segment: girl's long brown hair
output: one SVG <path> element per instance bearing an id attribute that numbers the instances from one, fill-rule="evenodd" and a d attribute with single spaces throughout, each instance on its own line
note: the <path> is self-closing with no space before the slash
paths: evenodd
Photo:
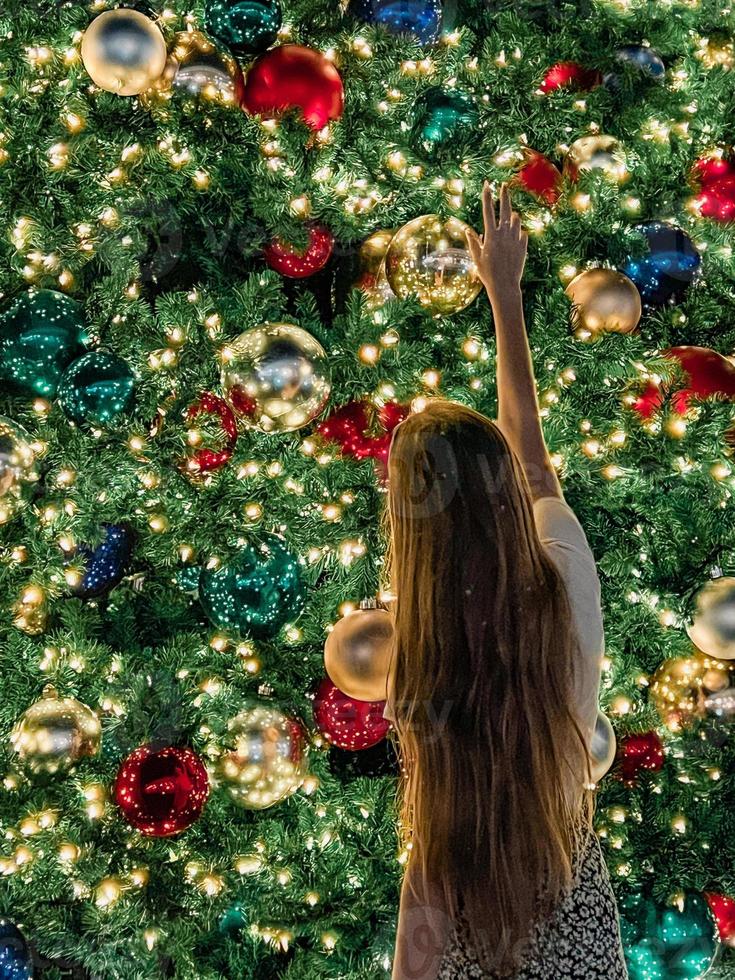
<path id="1" fill-rule="evenodd" d="M 585 829 L 592 828 L 592 795 L 581 786 L 591 781 L 585 738 L 571 712 L 573 659 L 577 648 L 564 584 L 540 542 L 534 522 L 530 492 L 521 467 L 496 424 L 458 403 L 436 401 L 397 426 L 389 459 L 390 572 L 396 598 L 391 698 L 403 766 L 400 825 L 406 843 L 410 840 L 409 865 L 418 867 L 454 922 L 463 917 L 474 949 L 484 969 L 504 977 L 517 969 L 534 922 L 547 915 L 572 879 L 575 856 Z M 572 778 L 580 785 L 578 807 L 565 790 Z"/>

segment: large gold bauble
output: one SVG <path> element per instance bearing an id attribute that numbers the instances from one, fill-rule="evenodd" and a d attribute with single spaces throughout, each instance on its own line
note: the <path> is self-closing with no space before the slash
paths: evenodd
<path id="1" fill-rule="evenodd" d="M 700 591 L 697 597 L 697 607 L 693 623 L 687 627 L 688 634 L 699 650 L 711 657 L 730 660 L 735 658 L 735 577 L 721 577 L 707 583 Z"/>
<path id="2" fill-rule="evenodd" d="M 20 718 L 11 735 L 11 746 L 31 772 L 52 774 L 69 769 L 82 758 L 96 755 L 100 748 L 101 727 L 99 718 L 90 708 L 72 697 L 60 698 L 53 686 L 49 685 L 44 689 L 41 699 L 29 707 Z"/>
<path id="3" fill-rule="evenodd" d="M 385 268 L 385 259 L 387 250 L 395 233 L 394 229 L 374 231 L 362 244 L 359 251 L 359 267 L 358 278 L 355 285 L 366 297 L 369 305 L 375 307 L 381 306 L 395 296 L 386 277 Z"/>
<path id="4" fill-rule="evenodd" d="M 389 286 L 399 298 L 416 297 L 420 303 L 434 314 L 448 315 L 459 312 L 474 301 L 481 289 L 481 283 L 468 249 L 468 225 L 454 217 L 444 220 L 433 213 L 412 220 L 399 229 L 392 239 L 386 253 L 385 270 Z"/>
<path id="5" fill-rule="evenodd" d="M 31 446 L 31 437 L 23 428 L 7 418 L 0 416 L 0 525 L 6 523 L 25 507 L 31 496 L 33 484 L 38 480 L 38 472 L 36 467 L 35 454 Z"/>
<path id="6" fill-rule="evenodd" d="M 609 719 L 602 711 L 598 711 L 597 721 L 590 742 L 590 755 L 592 782 L 597 784 L 609 770 L 615 759 L 617 743 L 613 727 Z"/>
<path id="7" fill-rule="evenodd" d="M 388 677 L 392 647 L 393 630 L 392 617 L 388 611 L 365 603 L 361 608 L 347 615 L 335 624 L 326 641 L 324 655 L 327 674 L 336 687 L 349 697 L 364 701 L 380 701 L 386 699 Z"/>
<path id="8" fill-rule="evenodd" d="M 608 332 L 629 333 L 635 329 L 641 317 L 642 309 L 640 294 L 633 282 L 624 274 L 608 268 L 593 268 L 580 273 L 567 286 L 565 291 L 572 304 L 572 324 L 576 330 L 593 336 Z"/>
<path id="9" fill-rule="evenodd" d="M 84 34 L 81 46 L 81 55 L 84 66 L 96 85 L 105 90 L 123 96 L 138 95 L 150 87 L 163 74 L 167 60 L 166 44 L 163 35 L 158 27 L 150 18 L 135 10 L 127 8 L 118 8 L 101 13 L 90 24 Z"/>
<path id="10" fill-rule="evenodd" d="M 718 660 L 698 651 L 689 656 L 669 659 L 660 666 L 654 675 L 650 690 L 652 700 L 664 724 L 673 732 L 679 732 L 692 726 L 698 719 L 728 715 L 727 703 L 735 701 L 733 697 L 733 664 L 727 661 Z"/>
<path id="11" fill-rule="evenodd" d="M 305 777 L 308 746 L 303 728 L 297 721 L 289 717 L 274 705 L 266 702 L 255 702 L 248 706 L 229 722 L 226 740 L 228 748 L 218 761 L 216 769 L 217 776 L 237 804 L 247 809 L 265 809 L 283 800 L 297 790 Z"/>
<path id="12" fill-rule="evenodd" d="M 282 323 L 265 323 L 242 334 L 226 346 L 222 353 L 221 383 L 227 400 L 245 426 L 267 432 L 290 432 L 307 425 L 321 413 L 328 400 L 331 388 L 329 367 L 326 352 L 313 336 L 298 326 Z"/>
<path id="13" fill-rule="evenodd" d="M 626 155 L 619 141 L 612 136 L 604 135 L 593 135 L 580 138 L 571 144 L 565 159 L 564 172 L 570 179 L 576 181 L 581 171 L 600 171 L 613 181 L 619 184 L 625 182 L 630 176 L 627 167 Z"/>

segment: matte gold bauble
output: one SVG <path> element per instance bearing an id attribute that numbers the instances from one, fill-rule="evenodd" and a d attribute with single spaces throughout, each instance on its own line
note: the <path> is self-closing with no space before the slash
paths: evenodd
<path id="1" fill-rule="evenodd" d="M 96 755 L 100 748 L 101 728 L 99 718 L 90 708 L 72 697 L 60 698 L 53 686 L 49 685 L 44 689 L 41 699 L 29 707 L 20 718 L 11 735 L 11 746 L 31 772 L 52 774 L 69 769 L 82 758 Z"/>
<path id="2" fill-rule="evenodd" d="M 371 234 L 362 244 L 359 251 L 359 273 L 355 286 L 365 295 L 370 306 L 380 306 L 395 296 L 386 277 L 385 270 L 385 259 L 388 248 L 395 232 L 393 228 L 388 230 L 379 230 Z"/>
<path id="3" fill-rule="evenodd" d="M 699 650 L 712 657 L 730 660 L 735 659 L 735 577 L 721 577 L 707 583 L 700 591 L 697 597 L 697 607 L 693 623 L 687 627 L 688 634 Z"/>
<path id="4" fill-rule="evenodd" d="M 386 253 L 385 268 L 389 285 L 399 298 L 416 297 L 422 305 L 436 315 L 448 315 L 459 312 L 474 301 L 481 289 L 481 283 L 468 249 L 468 226 L 457 218 L 441 219 L 438 215 L 430 214 L 412 220 L 399 229 L 392 239 Z"/>
<path id="5" fill-rule="evenodd" d="M 581 137 L 572 144 L 567 154 L 564 165 L 564 172 L 571 180 L 576 181 L 581 171 L 600 171 L 613 181 L 620 184 L 626 181 L 629 176 L 625 152 L 618 140 L 611 136 L 603 135 Z"/>
<path id="6" fill-rule="evenodd" d="M 325 646 L 325 667 L 328 675 L 337 688 L 349 697 L 364 701 L 376 701 L 385 700 L 389 668 L 392 649 L 393 627 L 391 615 L 388 611 L 366 602 L 357 610 L 347 615 L 335 624 L 327 639 Z"/>
<path id="7" fill-rule="evenodd" d="M 613 727 L 609 719 L 602 711 L 598 711 L 597 721 L 590 742 L 590 756 L 592 780 L 596 785 L 609 770 L 615 759 L 617 743 Z"/>
<path id="8" fill-rule="evenodd" d="M 667 660 L 656 670 L 650 690 L 652 700 L 663 722 L 671 731 L 676 732 L 689 728 L 699 719 L 723 714 L 723 701 L 732 700 L 732 680 L 733 666 L 731 662 L 716 659 L 698 651 L 688 657 L 678 657 Z"/>
<path id="9" fill-rule="evenodd" d="M 572 304 L 572 323 L 576 330 L 594 336 L 609 332 L 629 333 L 635 329 L 641 317 L 642 309 L 640 294 L 633 282 L 624 274 L 608 268 L 594 268 L 582 272 L 571 281 L 565 291 Z"/>
<path id="10" fill-rule="evenodd" d="M 150 87 L 164 72 L 167 59 L 166 43 L 160 29 L 150 18 L 135 10 L 127 8 L 117 8 L 98 15 L 90 24 L 84 34 L 81 46 L 81 55 L 84 66 L 96 85 L 105 90 L 123 96 L 138 95 Z"/>

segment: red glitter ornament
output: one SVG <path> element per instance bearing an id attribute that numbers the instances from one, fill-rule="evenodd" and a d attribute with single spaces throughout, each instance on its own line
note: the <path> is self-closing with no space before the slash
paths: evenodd
<path id="1" fill-rule="evenodd" d="M 624 782 L 634 786 L 639 772 L 643 769 L 658 771 L 664 764 L 664 752 L 661 740 L 655 730 L 643 733 L 634 734 L 623 739 L 618 751 L 618 757 L 621 764 L 620 773 Z"/>
<path id="2" fill-rule="evenodd" d="M 242 105 L 249 113 L 270 117 L 290 109 L 299 109 L 306 124 L 313 130 L 320 130 L 330 122 L 341 117 L 344 106 L 344 92 L 341 78 L 336 68 L 321 52 L 297 44 L 286 44 L 267 51 L 255 60 L 247 75 Z"/>
<path id="3" fill-rule="evenodd" d="M 338 444 L 342 452 L 358 460 L 374 458 L 379 467 L 381 476 L 385 477 L 392 433 L 398 424 L 406 418 L 409 413 L 408 407 L 395 402 L 388 402 L 376 412 L 370 403 L 363 401 L 351 402 L 335 411 L 325 420 L 317 425 L 317 431 L 325 438 Z M 376 435 L 371 433 L 374 427 L 379 430 Z"/>
<path id="4" fill-rule="evenodd" d="M 209 781 L 207 771 L 200 759 L 191 748 L 170 746 L 158 750 L 150 745 L 143 745 L 132 752 L 124 761 L 118 773 L 114 789 L 115 800 L 129 823 L 146 836 L 162 837 L 180 833 L 192 825 L 200 815 L 209 793 Z"/>
<path id="5" fill-rule="evenodd" d="M 513 184 L 540 198 L 551 206 L 555 204 L 561 194 L 562 175 L 556 166 L 546 157 L 538 151 L 528 149 L 524 151 L 524 161 L 513 179 Z"/>
<path id="6" fill-rule="evenodd" d="M 715 918 L 720 941 L 727 946 L 735 948 L 735 898 L 712 892 L 704 892 L 704 895 Z"/>
<path id="7" fill-rule="evenodd" d="M 324 268 L 332 253 L 334 244 L 333 234 L 325 227 L 315 224 L 308 228 L 308 243 L 302 250 L 277 237 L 263 249 L 265 258 L 269 266 L 283 276 L 294 278 L 304 278 L 312 275 Z"/>
<path id="8" fill-rule="evenodd" d="M 368 702 L 350 698 L 337 688 L 327 676 L 321 682 L 317 690 L 314 703 L 314 718 L 317 726 L 328 742 L 340 748 L 350 750 L 363 750 L 375 745 L 385 737 L 390 727 L 390 722 L 382 717 L 386 701 L 374 701 Z"/>
<path id="9" fill-rule="evenodd" d="M 188 421 L 193 421 L 202 414 L 211 415 L 219 420 L 220 427 L 225 439 L 225 446 L 221 449 L 202 448 L 187 457 L 186 470 L 196 474 L 210 472 L 220 468 L 228 462 L 232 456 L 237 440 L 237 423 L 233 410 L 222 398 L 211 392 L 206 392 L 186 410 L 186 417 Z"/>
<path id="10" fill-rule="evenodd" d="M 721 222 L 735 221 L 735 166 L 732 161 L 720 155 L 714 155 L 702 158 L 696 162 L 692 170 L 692 180 L 699 191 L 694 200 L 700 215 Z"/>
<path id="11" fill-rule="evenodd" d="M 602 84 L 602 74 L 597 70 L 587 68 L 577 62 L 569 61 L 562 61 L 548 69 L 540 86 L 540 90 L 545 94 L 564 88 L 573 88 L 579 91 L 588 91 Z"/>
<path id="12" fill-rule="evenodd" d="M 722 355 L 710 349 L 693 346 L 681 346 L 662 351 L 662 356 L 677 360 L 689 379 L 687 386 L 671 394 L 671 404 L 674 411 L 680 414 L 686 413 L 692 401 L 716 397 L 726 400 L 735 400 L 735 365 Z M 651 381 L 634 403 L 634 408 L 642 418 L 648 419 L 663 405 L 665 391 L 658 385 Z"/>

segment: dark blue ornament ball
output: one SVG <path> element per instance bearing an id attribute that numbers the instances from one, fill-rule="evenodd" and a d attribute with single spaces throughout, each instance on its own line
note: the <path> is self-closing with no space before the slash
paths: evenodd
<path id="1" fill-rule="evenodd" d="M 351 14 L 364 22 L 383 27 L 396 34 L 406 33 L 414 35 L 422 44 L 430 44 L 436 41 L 440 35 L 442 24 L 442 9 L 441 0 L 352 0 L 348 9 Z"/>
<path id="2" fill-rule="evenodd" d="M 627 63 L 637 68 L 643 73 L 656 80 L 663 80 L 665 73 L 665 65 L 658 53 L 651 48 L 643 45 L 626 45 L 616 51 L 616 57 L 619 61 Z"/>
<path id="3" fill-rule="evenodd" d="M 82 598 L 93 598 L 106 594 L 119 583 L 124 575 L 132 554 L 133 546 L 133 530 L 125 525 L 107 524 L 103 526 L 105 536 L 103 541 L 95 548 L 83 545 L 78 548 L 74 558 L 83 558 L 85 570 L 81 583 L 73 590 L 74 594 Z"/>
<path id="4" fill-rule="evenodd" d="M 639 290 L 643 303 L 648 306 L 660 306 L 668 302 L 681 299 L 689 285 L 693 282 L 701 264 L 700 255 L 689 236 L 676 225 L 659 222 L 638 225 L 633 229 L 645 238 L 647 248 L 641 256 L 627 258 L 621 270 L 632 280 Z"/>
<path id="5" fill-rule="evenodd" d="M 0 919 L 0 980 L 33 980 L 33 972 L 31 955 L 26 941 L 23 935 L 16 925 L 6 919 Z"/>

